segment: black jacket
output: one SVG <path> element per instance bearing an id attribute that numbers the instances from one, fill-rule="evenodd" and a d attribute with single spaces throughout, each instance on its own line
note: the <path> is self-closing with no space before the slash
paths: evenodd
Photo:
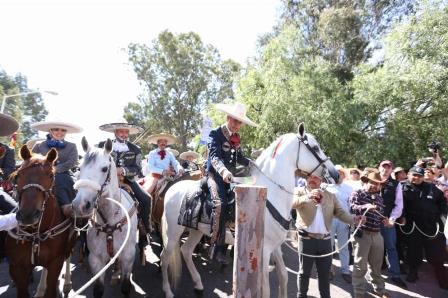
<path id="1" fill-rule="evenodd" d="M 15 153 L 14 149 L 11 148 L 6 145 L 0 143 L 0 147 L 2 147 L 5 152 L 5 154 L 0 159 L 0 168 L 2 173 L 0 173 L 0 180 L 7 180 L 9 176 L 15 169 Z"/>
<path id="2" fill-rule="evenodd" d="M 127 145 L 130 151 L 122 152 L 117 152 L 113 151 L 111 154 L 114 160 L 117 167 L 123 168 L 125 172 L 124 177 L 133 182 L 135 176 L 139 175 L 141 171 L 141 162 L 142 156 L 140 147 L 130 142 L 126 142 Z M 104 148 L 105 141 L 98 144 L 98 148 Z"/>

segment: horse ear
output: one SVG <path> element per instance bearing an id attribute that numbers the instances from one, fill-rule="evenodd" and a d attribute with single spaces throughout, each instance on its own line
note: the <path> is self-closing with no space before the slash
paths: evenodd
<path id="1" fill-rule="evenodd" d="M 301 122 L 298 127 L 298 131 L 299 135 L 303 138 L 305 135 L 305 129 L 304 124 L 305 123 Z"/>
<path id="2" fill-rule="evenodd" d="M 32 155 L 28 147 L 29 146 L 23 145 L 22 146 L 20 150 L 20 157 L 25 161 L 31 158 Z"/>
<path id="3" fill-rule="evenodd" d="M 83 136 L 82 138 L 81 145 L 82 143 L 82 147 L 85 153 L 86 152 L 90 149 L 90 147 L 87 140 L 85 136 Z"/>
<path id="4" fill-rule="evenodd" d="M 58 157 L 58 153 L 56 149 L 52 148 L 47 154 L 46 156 L 46 160 L 51 163 L 55 163 L 54 162 L 57 158 Z"/>
<path id="5" fill-rule="evenodd" d="M 104 146 L 105 151 L 108 155 L 112 150 L 112 141 L 109 139 L 108 138 Z"/>

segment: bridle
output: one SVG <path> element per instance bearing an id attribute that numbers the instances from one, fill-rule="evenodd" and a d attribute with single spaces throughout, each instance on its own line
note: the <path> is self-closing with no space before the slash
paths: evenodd
<path id="1" fill-rule="evenodd" d="M 306 134 L 302 137 L 298 135 L 296 136 L 299 141 L 299 147 L 296 162 L 297 171 L 300 177 L 308 177 L 312 175 L 321 165 L 324 170 L 323 172 L 325 176 L 324 178 L 330 178 L 326 175 L 328 175 L 327 167 L 326 168 L 325 162 L 329 160 L 331 158 L 327 157 L 323 160 L 317 153 L 309 144 L 307 135 Z M 300 169 L 299 168 L 298 164 L 299 166 L 300 150 L 301 144 L 305 144 L 304 145 L 312 154 L 318 162 L 317 166 L 316 166 L 309 172 L 304 171 Z"/>
<path id="2" fill-rule="evenodd" d="M 44 200 L 40 209 L 36 209 L 41 212 L 40 217 L 38 223 L 38 231 L 39 233 L 40 226 L 42 221 L 46 206 L 49 197 L 53 195 L 54 177 L 52 177 L 52 183 L 49 189 L 46 188 L 40 184 L 36 183 L 29 183 L 25 185 L 19 190 L 16 183 L 14 183 L 13 198 L 20 204 L 21 198 L 24 192 L 30 189 L 34 188 L 38 190 L 44 194 Z M 38 166 L 43 167 L 43 165 L 37 163 L 27 167 L 21 168 L 17 171 L 16 176 L 16 180 L 22 170 Z M 18 226 L 28 227 L 31 225 L 23 225 L 18 222 Z M 34 224 L 30 226 L 35 226 Z"/>
<path id="3" fill-rule="evenodd" d="M 318 168 L 322 166 L 324 170 L 324 178 L 328 179 L 329 177 L 328 170 L 325 164 L 326 161 L 330 160 L 329 156 L 324 159 L 322 159 L 317 153 L 309 144 L 308 140 L 307 135 L 302 136 L 296 135 L 299 142 L 299 145 L 297 153 L 296 164 L 296 172 L 298 172 L 300 177 L 307 177 L 313 174 Z M 314 167 L 312 171 L 308 172 L 299 169 L 299 163 L 301 144 L 303 143 L 306 148 L 310 151 L 318 162 L 318 166 Z M 286 188 L 264 173 L 259 167 L 259 166 L 254 163 L 251 164 L 265 177 L 271 182 L 285 192 L 294 195 L 294 193 Z"/>

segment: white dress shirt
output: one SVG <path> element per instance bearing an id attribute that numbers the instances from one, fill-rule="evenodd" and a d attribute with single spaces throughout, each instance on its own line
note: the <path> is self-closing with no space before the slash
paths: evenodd
<path id="1" fill-rule="evenodd" d="M 10 230 L 16 227 L 17 225 L 16 214 L 14 213 L 9 213 L 11 214 L 1 215 L 0 216 L 0 231 Z"/>
<path id="2" fill-rule="evenodd" d="M 170 164 L 173 167 L 177 174 L 182 168 L 182 167 L 175 158 L 173 154 L 167 150 L 165 150 L 166 154 L 163 160 L 162 160 L 160 155 L 158 154 L 160 150 L 159 148 L 158 148 L 151 151 L 148 156 L 148 163 L 147 165 L 149 174 L 150 173 L 158 174 L 162 175 L 163 171 L 169 168 Z"/>
<path id="3" fill-rule="evenodd" d="M 315 217 L 311 225 L 307 228 L 305 230 L 310 233 L 324 234 L 328 234 L 329 233 L 326 228 L 325 225 L 321 204 L 317 204 L 316 206 L 317 208 Z"/>

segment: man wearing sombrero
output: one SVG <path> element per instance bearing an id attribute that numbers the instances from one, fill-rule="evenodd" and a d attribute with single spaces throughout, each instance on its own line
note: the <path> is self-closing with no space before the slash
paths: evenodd
<path id="1" fill-rule="evenodd" d="M 163 177 L 173 176 L 177 174 L 182 174 L 184 171 L 172 152 L 166 147 L 176 143 L 176 137 L 170 134 L 164 133 L 151 135 L 148 139 L 148 142 L 151 144 L 157 145 L 157 148 L 151 151 L 148 156 L 148 161 L 147 165 L 149 174 L 149 178 L 144 187 L 151 194 L 154 190 L 156 186 L 158 181 Z"/>
<path id="2" fill-rule="evenodd" d="M 227 263 L 225 251 L 225 237 L 226 229 L 225 224 L 226 218 L 220 214 L 227 214 L 227 207 L 229 196 L 230 183 L 237 164 L 248 166 L 250 161 L 248 158 L 244 157 L 241 150 L 240 137 L 238 132 L 244 123 L 256 127 L 257 125 L 246 116 L 246 107 L 240 103 L 235 104 L 217 104 L 216 109 L 227 114 L 226 123 L 219 127 L 211 131 L 207 143 L 209 154 L 206 166 L 206 171 L 208 178 L 208 186 L 213 199 L 212 228 L 212 245 L 211 256 L 216 258 L 219 263 Z"/>
<path id="3" fill-rule="evenodd" d="M 129 135 L 143 132 L 143 128 L 136 125 L 123 122 L 118 122 L 116 123 L 111 123 L 100 126 L 100 130 L 101 130 L 115 134 L 115 139 L 113 140 L 112 153 L 117 169 L 117 173 L 121 181 L 129 186 L 134 194 L 139 203 L 139 215 L 141 219 L 147 235 L 150 231 L 149 219 L 150 213 L 150 195 L 137 183 L 136 179 L 141 171 L 141 161 L 142 157 L 141 150 L 139 147 L 128 140 Z M 145 246 L 149 243 L 149 237 L 141 237 L 140 245 Z M 105 142 L 101 142 L 98 146 L 100 149 L 104 147 Z"/>
<path id="4" fill-rule="evenodd" d="M 10 174 L 14 171 L 15 167 L 14 151 L 15 150 L 4 144 L 0 143 L 0 181 L 7 181 Z M 18 129 L 19 125 L 17 121 L 12 117 L 6 114 L 0 113 L 0 137 L 9 136 L 13 134 Z M 13 200 L 8 197 L 2 196 L 0 194 L 0 211 L 4 214 L 10 213 L 18 204 Z M 15 216 L 11 215 L 9 220 L 5 217 L 0 220 L 5 223 L 7 222 L 11 222 L 15 223 Z"/>
<path id="5" fill-rule="evenodd" d="M 195 163 L 195 161 L 199 156 L 200 155 L 196 152 L 192 151 L 187 151 L 180 154 L 181 164 L 184 169 L 190 171 L 194 171 L 199 170 L 199 166 Z"/>
<path id="6" fill-rule="evenodd" d="M 47 132 L 46 140 L 35 144 L 31 150 L 35 153 L 46 155 L 54 147 L 58 152 L 58 156 L 55 165 L 56 172 L 55 179 L 55 193 L 56 197 L 64 215 L 68 217 L 72 216 L 72 207 L 71 203 L 76 194 L 73 187 L 74 183 L 73 175 L 71 171 L 78 163 L 78 154 L 76 144 L 66 141 L 65 138 L 66 134 L 82 132 L 82 128 L 74 124 L 60 121 L 45 121 L 32 124 L 31 128 L 41 131 Z"/>

